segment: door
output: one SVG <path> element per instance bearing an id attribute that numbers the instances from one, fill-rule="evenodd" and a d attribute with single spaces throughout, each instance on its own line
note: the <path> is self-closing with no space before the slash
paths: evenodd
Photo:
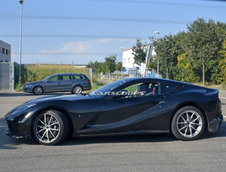
<path id="1" fill-rule="evenodd" d="M 152 82 L 146 83 L 141 82 L 139 83 L 134 83 L 121 89 L 127 93 L 127 96 L 118 96 L 114 97 L 110 96 L 106 96 L 103 100 L 102 107 L 102 113 L 99 117 L 96 122 L 96 126 L 99 126 L 100 131 L 105 132 L 127 132 L 131 130 L 145 130 L 153 128 L 145 123 L 146 121 L 156 117 L 164 113 L 164 109 L 166 108 L 165 102 L 165 98 L 160 93 L 159 87 L 159 83 L 150 83 Z"/>
<path id="2" fill-rule="evenodd" d="M 59 88 L 58 89 L 59 85 L 58 83 L 59 81 L 59 76 L 57 75 L 55 75 L 53 76 L 47 79 L 49 80 L 45 81 L 44 85 L 43 83 L 43 88 L 45 92 L 53 91 L 57 91 Z"/>
<path id="3" fill-rule="evenodd" d="M 72 79 L 70 75 L 60 75 L 58 79 L 59 79 L 58 82 L 58 90 L 56 91 L 71 91 L 72 89 L 73 80 Z"/>

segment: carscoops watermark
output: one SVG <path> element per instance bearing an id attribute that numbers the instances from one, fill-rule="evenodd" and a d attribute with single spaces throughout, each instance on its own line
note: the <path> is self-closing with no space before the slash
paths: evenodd
<path id="1" fill-rule="evenodd" d="M 130 92 L 126 91 L 108 91 L 106 92 L 99 92 L 94 94 L 97 95 L 101 95 L 116 96 L 141 96 L 145 95 L 145 92 L 143 91 L 134 91 Z"/>

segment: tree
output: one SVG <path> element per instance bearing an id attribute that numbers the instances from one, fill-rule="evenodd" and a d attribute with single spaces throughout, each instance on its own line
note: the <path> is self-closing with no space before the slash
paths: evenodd
<path id="1" fill-rule="evenodd" d="M 221 79 L 226 87 L 226 39 L 223 43 L 222 50 L 221 49 L 220 53 L 222 57 L 222 60 L 220 61 L 218 67 L 219 65 L 220 71 Z"/>
<path id="2" fill-rule="evenodd" d="M 173 35 L 168 35 L 170 36 L 165 36 L 164 38 L 157 40 L 159 41 L 154 42 L 155 49 L 157 56 L 157 60 L 159 60 L 160 66 L 160 72 L 167 78 L 169 78 L 174 79 L 173 75 L 173 71 L 177 64 L 177 57 L 179 54 L 179 49 L 181 49 L 177 46 L 175 38 Z"/>
<path id="3" fill-rule="evenodd" d="M 123 70 L 122 62 L 118 62 L 116 65 L 116 70 L 121 71 Z"/>
<path id="4" fill-rule="evenodd" d="M 134 56 L 134 63 L 140 66 L 142 62 L 143 64 L 145 61 L 146 53 L 146 49 L 145 51 L 144 47 L 139 39 L 137 39 L 136 42 L 136 46 L 133 46 L 132 51 L 134 52 L 132 53 Z"/>
<path id="5" fill-rule="evenodd" d="M 187 55 L 189 55 L 192 60 L 194 64 L 194 66 L 197 70 L 197 73 L 201 73 L 202 75 L 202 81 L 204 86 L 206 79 L 207 76 L 209 81 L 211 77 L 212 69 L 216 66 L 217 62 L 221 57 L 220 56 L 219 51 L 221 48 L 224 32 L 221 23 L 215 23 L 212 19 L 207 22 L 203 19 L 199 18 L 200 19 L 195 20 L 192 24 L 188 26 L 188 34 L 186 46 L 186 51 Z"/>
<path id="6" fill-rule="evenodd" d="M 116 67 L 116 56 L 110 56 L 105 58 L 105 63 L 107 67 L 109 72 L 112 73 L 115 71 Z"/>

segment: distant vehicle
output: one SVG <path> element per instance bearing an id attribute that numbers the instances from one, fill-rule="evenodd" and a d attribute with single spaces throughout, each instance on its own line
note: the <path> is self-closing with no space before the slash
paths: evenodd
<path id="1" fill-rule="evenodd" d="M 83 92 L 81 91 L 89 90 L 92 88 L 91 85 L 91 83 L 87 76 L 83 74 L 73 73 L 63 73 L 61 74 L 57 74 L 49 76 L 42 80 L 41 81 L 31 82 L 25 85 L 24 84 L 23 91 L 25 92 L 32 93 L 35 95 L 40 95 L 44 93 L 51 92 L 66 92 L 68 91 L 72 93 L 73 94 L 80 94 Z"/>
<path id="2" fill-rule="evenodd" d="M 64 140 L 68 135 L 76 137 L 87 136 L 133 134 L 150 133 L 172 133 L 177 139 L 184 140 L 192 140 L 200 138 L 204 131 L 213 132 L 217 132 L 222 124 L 223 118 L 221 107 L 221 103 L 218 96 L 218 90 L 197 86 L 181 82 L 174 81 L 156 78 L 128 78 L 116 81 L 102 87 L 84 96 L 80 95 L 76 96 L 69 95 L 59 96 L 48 96 L 30 101 L 13 109 L 5 116 L 8 126 L 8 130 L 7 134 L 15 138 L 30 138 L 42 144 L 49 145 L 57 144 Z"/>

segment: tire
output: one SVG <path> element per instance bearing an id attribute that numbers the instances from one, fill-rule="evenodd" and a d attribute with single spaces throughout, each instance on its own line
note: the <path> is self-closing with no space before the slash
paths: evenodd
<path id="1" fill-rule="evenodd" d="M 33 92 L 34 95 L 41 95 L 43 92 L 43 88 L 39 86 L 35 86 L 37 87 L 34 87 Z"/>
<path id="2" fill-rule="evenodd" d="M 73 94 L 81 94 L 83 90 L 81 86 L 75 86 L 74 88 L 73 86 L 72 93 Z"/>
<path id="3" fill-rule="evenodd" d="M 172 120 L 171 127 L 172 134 L 178 139 L 186 141 L 194 140 L 200 138 L 204 131 L 205 127 L 205 119 L 201 111 L 197 108 L 193 106 L 185 106 L 177 111 L 174 116 Z"/>
<path id="4" fill-rule="evenodd" d="M 33 136 L 35 140 L 41 144 L 46 145 L 53 145 L 58 144 L 64 140 L 67 136 L 69 132 L 69 124 L 67 118 L 61 112 L 54 110 L 49 110 L 36 116 L 33 123 Z"/>

